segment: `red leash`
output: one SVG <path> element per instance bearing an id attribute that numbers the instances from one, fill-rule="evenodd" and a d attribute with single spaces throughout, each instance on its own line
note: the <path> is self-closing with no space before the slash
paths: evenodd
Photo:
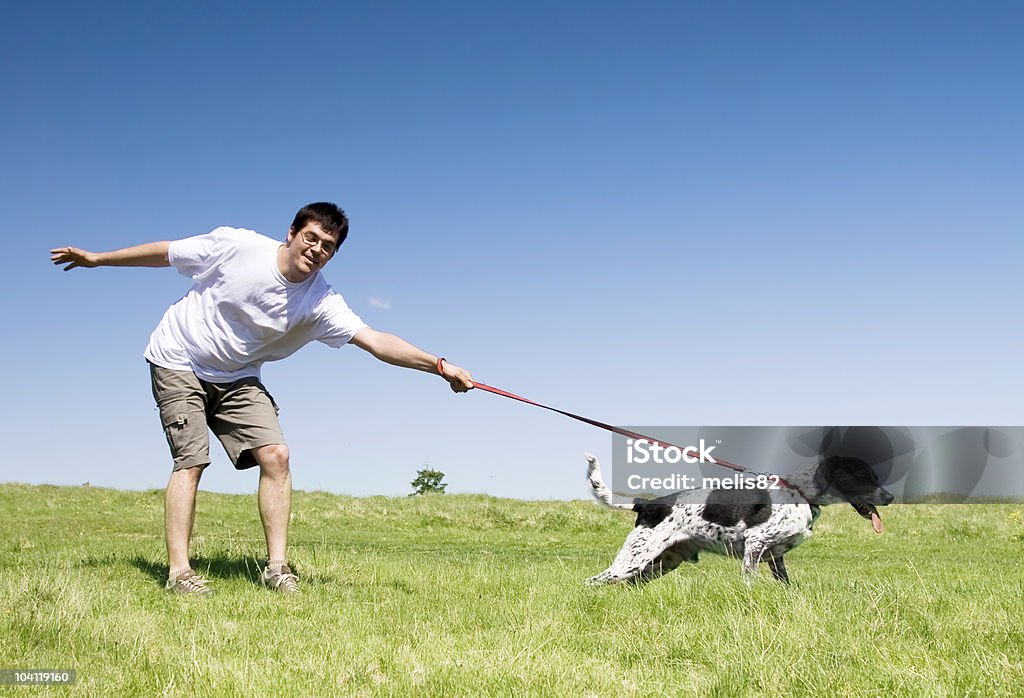
<path id="1" fill-rule="evenodd" d="M 593 426 L 633 439 L 646 441 L 664 448 L 673 447 L 687 455 L 695 458 L 699 456 L 697 452 L 635 432 L 618 427 L 539 403 L 529 399 L 474 380 L 473 387 L 498 395 L 512 399 L 566 416 Z M 761 474 L 747 467 L 727 461 L 719 457 L 714 456 L 715 463 L 738 472 L 756 476 Z M 796 491 L 805 499 L 807 498 L 800 489 L 779 476 L 775 475 L 778 479 L 778 484 Z"/>
<path id="2" fill-rule="evenodd" d="M 673 447 L 687 455 L 693 457 L 700 456 L 691 449 L 687 449 L 641 434 L 539 403 L 519 395 L 473 380 L 474 387 L 500 396 L 512 399 L 566 416 L 573 419 L 629 438 L 646 441 L 664 448 Z M 747 467 L 740 465 L 715 457 L 715 463 L 739 472 L 756 476 L 761 474 Z M 779 476 L 774 476 L 779 478 L 779 484 L 803 494 L 799 489 Z M 438 358 L 437 363 L 437 368 L 440 375 L 444 376 L 441 365 L 445 358 Z"/>

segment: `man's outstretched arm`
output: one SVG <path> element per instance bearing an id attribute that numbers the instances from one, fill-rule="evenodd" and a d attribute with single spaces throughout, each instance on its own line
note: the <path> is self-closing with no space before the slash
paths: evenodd
<path id="1" fill-rule="evenodd" d="M 394 365 L 436 374 L 439 370 L 438 357 L 422 350 L 397 336 L 367 327 L 359 331 L 352 339 L 352 343 L 370 353 L 377 359 Z M 439 363 L 441 374 L 449 383 L 454 392 L 465 392 L 474 387 L 471 376 L 467 371 L 445 360 Z"/>
<path id="2" fill-rule="evenodd" d="M 51 250 L 51 261 L 56 265 L 67 264 L 64 271 L 79 267 L 91 268 L 101 266 L 156 267 L 170 266 L 168 255 L 169 241 L 158 241 L 108 252 L 96 253 L 73 247 L 59 247 Z"/>

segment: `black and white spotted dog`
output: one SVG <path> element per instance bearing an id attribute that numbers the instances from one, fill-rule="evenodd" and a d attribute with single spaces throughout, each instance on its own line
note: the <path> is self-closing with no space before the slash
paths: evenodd
<path id="1" fill-rule="evenodd" d="M 789 581 L 783 558 L 784 554 L 809 538 L 822 506 L 848 501 L 881 534 L 882 524 L 876 508 L 893 502 L 893 495 L 883 488 L 871 467 L 860 459 L 834 456 L 786 478 L 787 487 L 776 489 L 730 490 L 686 490 L 654 499 L 635 499 L 632 505 L 614 503 L 612 493 L 603 481 L 598 460 L 590 454 L 585 454 L 589 462 L 588 479 L 594 497 L 605 506 L 634 511 L 637 515 L 636 525 L 609 568 L 586 581 L 590 583 L 646 582 L 673 570 L 683 562 L 697 563 L 700 551 L 741 557 L 744 579 L 751 581 L 761 560 L 767 561 L 774 578 L 784 583 Z"/>

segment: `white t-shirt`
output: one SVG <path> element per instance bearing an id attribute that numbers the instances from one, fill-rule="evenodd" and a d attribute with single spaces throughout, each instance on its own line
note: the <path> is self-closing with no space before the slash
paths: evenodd
<path id="1" fill-rule="evenodd" d="M 314 339 L 333 347 L 341 347 L 366 325 L 318 273 L 299 284 L 287 281 L 277 267 L 277 251 L 282 243 L 250 230 L 221 227 L 209 233 L 171 242 L 168 255 L 171 265 L 195 282 L 190 291 L 167 310 L 151 337 L 144 356 L 155 365 L 174 370 L 191 370 L 204 381 L 225 383 L 252 376 L 259 377 L 262 364 L 287 357 Z"/>

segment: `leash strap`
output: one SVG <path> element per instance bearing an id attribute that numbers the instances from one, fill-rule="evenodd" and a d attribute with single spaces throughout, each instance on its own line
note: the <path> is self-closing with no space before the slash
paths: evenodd
<path id="1" fill-rule="evenodd" d="M 691 449 L 685 448 L 638 433 L 543 404 L 513 393 L 473 380 L 474 388 L 479 389 L 533 406 L 560 414 L 570 418 L 628 438 L 647 441 L 665 448 L 672 447 L 691 457 L 699 457 L 697 453 Z M 747 467 L 715 457 L 715 463 L 738 472 L 756 476 L 761 474 Z M 799 488 L 776 475 L 779 484 L 787 488 L 795 490 L 807 499 Z M 442 357 L 437 359 L 437 371 L 444 378 L 442 364 L 446 359 Z"/>
<path id="2" fill-rule="evenodd" d="M 696 452 L 691 449 L 687 449 L 638 433 L 539 403 L 529 399 L 474 380 L 472 385 L 476 388 L 560 414 L 596 427 L 630 438 L 647 441 L 665 448 L 673 447 L 690 456 L 695 457 Z M 739 472 L 756 475 L 757 473 L 746 467 L 715 457 L 715 463 Z"/>

